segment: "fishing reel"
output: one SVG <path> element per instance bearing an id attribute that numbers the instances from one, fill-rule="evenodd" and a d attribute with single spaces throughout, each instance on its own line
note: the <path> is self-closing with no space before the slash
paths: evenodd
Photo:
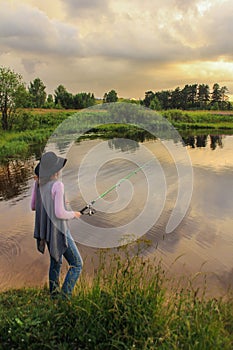
<path id="1" fill-rule="evenodd" d="M 90 204 L 86 205 L 82 210 L 81 208 L 80 213 L 83 215 L 87 215 L 91 216 L 95 214 L 96 212 L 96 210 L 91 206 L 93 205 Z"/>

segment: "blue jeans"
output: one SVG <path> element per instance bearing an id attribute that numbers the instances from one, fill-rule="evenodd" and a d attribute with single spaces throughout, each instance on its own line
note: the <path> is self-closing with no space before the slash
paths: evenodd
<path id="1" fill-rule="evenodd" d="M 68 270 L 63 283 L 61 291 L 64 296 L 70 297 L 82 270 L 83 264 L 82 258 L 69 230 L 67 232 L 67 237 L 68 247 L 63 255 L 67 261 L 69 265 L 69 270 Z M 49 280 L 49 287 L 51 296 L 56 296 L 59 292 L 59 281 L 60 271 L 62 263 L 62 256 L 59 261 L 55 261 L 53 257 L 50 256 Z"/>

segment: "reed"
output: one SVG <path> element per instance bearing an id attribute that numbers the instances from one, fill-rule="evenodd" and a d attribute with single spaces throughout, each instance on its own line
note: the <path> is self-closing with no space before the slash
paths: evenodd
<path id="1" fill-rule="evenodd" d="M 4 132 L 0 133 L 0 160 L 15 159 L 30 156 L 30 149 L 35 145 L 45 143 L 48 139 L 52 132 L 52 129 L 46 128 L 47 129 L 29 130 L 18 132 Z"/>
<path id="2" fill-rule="evenodd" d="M 39 110 L 32 111 L 28 110 L 23 110 L 18 113 L 11 131 L 6 131 L 0 130 L 0 161 L 6 160 L 10 158 L 17 158 L 26 157 L 30 155 L 30 150 L 36 145 L 40 145 L 45 144 L 53 132 L 59 124 L 72 114 L 75 112 L 71 111 L 46 111 L 46 112 Z"/>
<path id="3" fill-rule="evenodd" d="M 206 128 L 217 129 L 233 129 L 233 112 L 224 113 L 222 112 L 198 111 L 193 111 L 171 110 L 163 111 L 162 110 L 161 114 L 176 127 L 179 129 L 196 129 L 203 128 L 208 129 Z"/>
<path id="4" fill-rule="evenodd" d="M 180 288 L 176 287 L 167 289 L 167 277 L 159 262 L 146 260 L 138 254 L 121 256 L 114 254 L 111 259 L 106 260 L 103 255 L 100 260 L 99 267 L 93 278 L 83 275 L 76 288 L 74 297 L 67 302 L 61 299 L 50 300 L 47 288 L 33 289 L 10 290 L 0 294 L 0 343 L 3 349 L 91 349 L 103 350 L 120 349 L 188 349 L 204 350 L 215 349 L 233 349 L 233 302 L 230 297 L 225 300 L 205 299 L 203 294 L 200 298 L 194 288 Z"/>

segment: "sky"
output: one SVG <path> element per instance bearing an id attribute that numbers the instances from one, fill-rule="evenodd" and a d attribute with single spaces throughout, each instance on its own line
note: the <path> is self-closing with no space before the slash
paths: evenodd
<path id="1" fill-rule="evenodd" d="M 21 74 L 27 86 L 38 76 L 45 84 L 47 93 L 54 94 L 54 90 L 61 84 L 71 93 L 88 92 L 94 93 L 95 97 L 102 98 L 104 93 L 114 89 L 119 97 L 143 99 L 147 90 L 157 91 L 173 89 L 178 86 L 183 88 L 185 84 L 209 84 L 211 90 L 214 83 L 228 87 L 230 99 L 233 100 L 233 0 L 88 0 L 0 0 L 0 66 L 8 67 Z"/>

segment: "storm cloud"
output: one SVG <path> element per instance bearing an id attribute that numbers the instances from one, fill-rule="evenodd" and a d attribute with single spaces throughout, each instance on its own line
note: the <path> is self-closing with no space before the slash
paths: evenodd
<path id="1" fill-rule="evenodd" d="M 13 11 L 9 3 L 1 5 L 0 20 L 0 40 L 1 48 L 5 48 L 8 50 L 13 50 L 20 51 L 26 55 L 29 53 L 33 53 L 41 55 L 59 54 L 61 55 L 66 54 L 78 54 L 81 50 L 81 43 L 79 39 L 78 29 L 70 24 L 54 19 L 50 19 L 46 14 L 37 8 L 22 4 L 15 6 Z"/>
<path id="2" fill-rule="evenodd" d="M 225 85 L 228 80 L 228 88 L 233 91 L 233 84 L 228 79 L 233 69 L 233 45 L 232 41 L 233 29 L 231 14 L 233 10 L 233 3 L 229 0 L 163 0 L 163 2 L 156 0 L 133 1 L 127 0 L 112 1 L 102 0 L 59 0 L 55 1 L 15 0 L 10 1 L 0 0 L 0 65 L 9 66 L 23 75 L 24 79 L 28 82 L 39 76 L 43 81 L 51 94 L 60 83 L 73 92 L 84 91 L 94 92 L 96 96 L 102 97 L 105 91 L 115 88 L 120 96 L 128 97 L 143 98 L 144 92 L 150 89 L 155 90 L 170 88 L 187 83 L 207 83 L 212 84 L 216 81 Z"/>

